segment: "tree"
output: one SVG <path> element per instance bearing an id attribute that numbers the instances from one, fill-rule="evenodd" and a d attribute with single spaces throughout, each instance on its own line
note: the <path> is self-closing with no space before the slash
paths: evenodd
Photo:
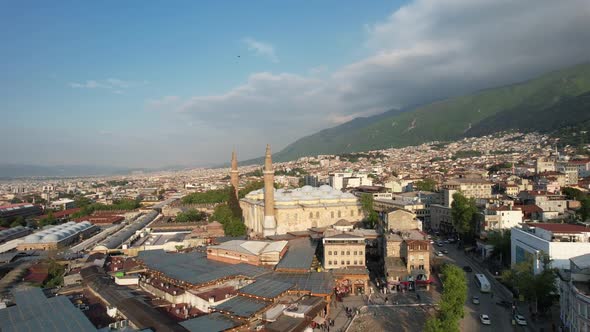
<path id="1" fill-rule="evenodd" d="M 10 224 L 10 227 L 25 226 L 26 222 L 23 216 L 17 216 L 14 221 Z"/>
<path id="2" fill-rule="evenodd" d="M 557 276 L 557 270 L 550 267 L 551 260 L 547 254 L 540 252 L 537 257 L 541 263 L 542 269 L 538 274 L 534 274 L 533 263 L 536 259 L 531 255 L 526 261 L 518 263 L 510 270 L 503 271 L 502 280 L 516 289 L 518 293 L 523 295 L 527 301 L 531 302 L 533 306 L 533 312 L 537 312 L 544 313 L 550 308 L 555 298 L 557 291 L 555 283 Z"/>
<path id="3" fill-rule="evenodd" d="M 365 212 L 366 218 L 365 220 L 369 228 L 374 228 L 377 223 L 378 223 L 379 219 L 378 213 L 374 210 L 373 206 L 373 202 L 374 200 L 373 195 L 365 193 L 361 195 L 361 205 L 364 212 Z"/>
<path id="4" fill-rule="evenodd" d="M 510 262 L 511 246 L 511 234 L 509 228 L 504 230 L 496 231 L 488 233 L 488 241 L 494 248 L 491 256 L 494 258 L 499 258 L 504 266 L 508 266 Z"/>
<path id="5" fill-rule="evenodd" d="M 458 192 L 453 194 L 453 201 L 451 205 L 451 209 L 452 221 L 455 228 L 461 235 L 463 237 L 471 238 L 475 231 L 475 221 L 477 210 L 474 198 L 467 199 L 462 193 Z"/>
<path id="6" fill-rule="evenodd" d="M 244 223 L 240 220 L 236 219 L 233 219 L 224 225 L 224 230 L 226 235 L 229 236 L 241 236 L 246 235 L 246 228 Z"/>
<path id="7" fill-rule="evenodd" d="M 242 210 L 239 204 L 238 198 L 236 197 L 235 192 L 235 188 L 231 184 L 228 191 L 228 197 L 229 195 L 228 201 L 228 205 L 234 217 L 240 219 L 242 218 Z"/>
<path id="8" fill-rule="evenodd" d="M 22 203 L 24 202 L 20 199 L 16 197 L 15 197 L 9 201 L 11 202 L 9 203 L 14 204 Z"/>
<path id="9" fill-rule="evenodd" d="M 42 218 L 39 222 L 39 227 L 43 227 L 48 225 L 52 225 L 56 223 L 57 221 L 53 214 L 53 211 L 49 211 L 49 212 L 46 217 Z"/>
<path id="10" fill-rule="evenodd" d="M 445 264 L 442 270 L 442 277 L 444 281 L 444 287 L 437 315 L 430 318 L 426 321 L 425 330 L 431 332 L 436 332 L 459 331 L 459 322 L 464 314 L 464 304 L 467 298 L 467 281 L 464 272 L 457 265 Z"/>
<path id="11" fill-rule="evenodd" d="M 435 191 L 437 182 L 433 179 L 427 178 L 422 180 L 418 181 L 414 184 L 416 189 L 420 191 Z"/>
<path id="12" fill-rule="evenodd" d="M 1 218 L 0 219 L 0 226 L 3 227 L 9 227 L 10 223 L 8 220 Z"/>
<path id="13" fill-rule="evenodd" d="M 206 213 L 193 209 L 189 209 L 189 210 L 182 212 L 178 213 L 175 219 L 176 222 L 196 222 L 204 220 L 206 217 Z"/>

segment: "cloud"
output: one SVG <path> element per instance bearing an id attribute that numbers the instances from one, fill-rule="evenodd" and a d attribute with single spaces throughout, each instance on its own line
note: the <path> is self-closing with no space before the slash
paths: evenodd
<path id="1" fill-rule="evenodd" d="M 280 62 L 275 52 L 274 46 L 269 43 L 264 42 L 253 39 L 253 38 L 248 37 L 241 40 L 247 46 L 248 50 L 254 53 L 255 55 L 266 58 L 271 61 L 275 63 Z"/>
<path id="2" fill-rule="evenodd" d="M 196 125 L 240 132 L 283 145 L 314 131 L 361 116 L 373 115 L 390 109 L 414 105 L 490 87 L 522 81 L 552 70 L 587 61 L 590 57 L 590 9 L 587 0 L 556 1 L 552 0 L 481 0 L 415 0 L 393 12 L 382 21 L 365 26 L 366 38 L 360 47 L 364 47 L 370 55 L 321 75 L 322 70 L 311 68 L 307 74 L 277 73 L 264 72 L 251 74 L 244 83 L 218 95 L 196 96 L 180 102 L 181 113 L 192 117 Z M 273 56 L 274 48 L 268 46 L 250 48 L 260 55 Z"/>
<path id="3" fill-rule="evenodd" d="M 153 109 L 158 109 L 167 108 L 173 106 L 179 102 L 181 97 L 177 96 L 173 96 L 169 95 L 171 96 L 165 96 L 159 99 L 148 99 L 146 103 L 148 108 Z"/>
<path id="4" fill-rule="evenodd" d="M 113 91 L 113 93 L 119 94 L 123 94 L 123 90 L 148 84 L 148 81 L 127 81 L 116 78 L 108 78 L 104 80 L 88 80 L 84 82 L 71 82 L 68 84 L 71 88 L 94 89 L 108 89 Z"/>

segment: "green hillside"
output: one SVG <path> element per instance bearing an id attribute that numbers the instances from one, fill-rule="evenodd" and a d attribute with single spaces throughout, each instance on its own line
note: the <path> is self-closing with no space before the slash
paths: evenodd
<path id="1" fill-rule="evenodd" d="M 296 141 L 275 155 L 274 159 L 278 161 L 292 160 L 302 156 L 322 154 L 336 154 L 410 145 L 436 140 L 450 140 L 468 136 L 485 134 L 508 129 L 535 130 L 547 131 L 576 122 L 590 119 L 590 110 L 588 106 L 590 87 L 590 64 L 583 64 L 546 74 L 540 77 L 521 83 L 486 90 L 417 107 L 407 111 L 394 110 L 372 117 L 356 119 L 336 127 L 324 130 Z"/>

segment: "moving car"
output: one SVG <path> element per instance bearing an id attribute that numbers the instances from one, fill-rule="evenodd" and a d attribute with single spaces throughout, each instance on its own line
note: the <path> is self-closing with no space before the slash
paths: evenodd
<path id="1" fill-rule="evenodd" d="M 463 269 L 465 272 L 472 272 L 472 268 L 469 266 L 464 266 Z"/>
<path id="2" fill-rule="evenodd" d="M 491 325 L 491 321 L 488 315 L 484 314 L 480 314 L 480 320 L 482 324 L 487 325 Z"/>
<path id="3" fill-rule="evenodd" d="M 443 243 L 439 241 L 437 244 L 440 248 L 441 247 L 443 246 Z"/>
<path id="4" fill-rule="evenodd" d="M 472 299 L 472 303 L 475 304 L 480 304 L 480 300 L 478 296 L 473 296 Z"/>
<path id="5" fill-rule="evenodd" d="M 525 317 L 519 314 L 515 314 L 517 315 L 514 315 L 514 319 L 518 325 L 522 326 L 526 326 L 527 324 Z"/>
<path id="6" fill-rule="evenodd" d="M 443 253 L 439 251 L 438 250 L 435 254 L 435 255 L 441 257 L 439 256 L 443 256 Z"/>
<path id="7" fill-rule="evenodd" d="M 441 251 L 445 254 L 448 254 L 450 252 L 446 249 L 444 249 Z"/>

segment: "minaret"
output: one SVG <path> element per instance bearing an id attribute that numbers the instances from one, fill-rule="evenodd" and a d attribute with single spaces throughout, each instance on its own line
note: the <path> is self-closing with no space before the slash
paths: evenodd
<path id="1" fill-rule="evenodd" d="M 235 190 L 235 194 L 236 198 L 238 198 L 239 186 L 239 180 L 238 165 L 237 158 L 235 150 L 232 153 L 231 165 L 230 178 L 231 185 L 233 186 Z"/>
<path id="2" fill-rule="evenodd" d="M 267 143 L 264 169 L 263 173 L 264 177 L 264 214 L 263 233 L 264 237 L 276 234 L 276 222 L 274 214 L 274 171 L 272 167 L 271 148 Z"/>

